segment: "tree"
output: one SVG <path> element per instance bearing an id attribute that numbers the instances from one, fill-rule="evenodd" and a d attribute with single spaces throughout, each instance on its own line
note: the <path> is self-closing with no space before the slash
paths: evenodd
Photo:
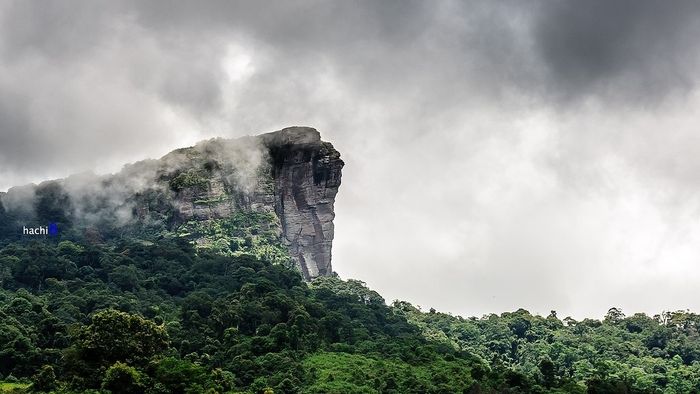
<path id="1" fill-rule="evenodd" d="M 171 357 L 167 357 L 149 366 L 156 381 L 170 393 L 179 394 L 192 391 L 190 386 L 205 387 L 210 383 L 205 369 L 201 366 L 192 362 Z M 220 377 L 222 377 L 226 384 L 230 384 L 230 375 L 221 374 Z"/>
<path id="2" fill-rule="evenodd" d="M 133 365 L 143 365 L 152 357 L 163 352 L 168 348 L 169 342 L 167 333 L 164 328 L 140 316 L 114 310 L 104 310 L 93 315 L 91 324 L 81 329 L 78 334 L 74 345 L 84 360 L 100 365 L 110 365 L 119 361 L 126 362 Z"/>
<path id="3" fill-rule="evenodd" d="M 616 324 L 623 320 L 625 318 L 625 314 L 623 313 L 621 309 L 614 307 L 609 309 L 604 319 L 604 323 L 612 324 Z"/>
<path id="4" fill-rule="evenodd" d="M 135 266 L 130 265 L 128 266 L 118 266 L 112 270 L 109 276 L 110 281 L 117 285 L 120 289 L 125 290 L 132 291 L 137 288 L 138 284 L 138 274 Z"/>
<path id="5" fill-rule="evenodd" d="M 556 368 L 553 362 L 547 357 L 540 360 L 539 366 L 539 370 L 542 375 L 543 379 L 543 383 L 545 387 L 551 388 L 555 385 L 556 373 Z"/>
<path id="6" fill-rule="evenodd" d="M 133 367 L 121 362 L 116 362 L 107 370 L 101 386 L 103 390 L 108 390 L 115 394 L 139 394 L 144 392 L 144 379 L 141 373 Z"/>
<path id="7" fill-rule="evenodd" d="M 33 378 L 32 389 L 36 391 L 51 391 L 56 388 L 57 383 L 56 380 L 56 375 L 53 367 L 49 365 L 44 365 L 40 370 Z"/>

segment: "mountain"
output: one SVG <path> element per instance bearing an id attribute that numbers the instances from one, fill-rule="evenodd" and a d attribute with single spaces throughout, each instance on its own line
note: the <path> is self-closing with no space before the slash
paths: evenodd
<path id="1" fill-rule="evenodd" d="M 103 176 L 87 174 L 14 188 L 0 198 L 0 394 L 54 393 L 146 394 L 235 393 L 260 394 L 431 393 L 700 393 L 700 315 L 687 311 L 665 312 L 652 317 L 639 313 L 626 316 L 619 308 L 611 308 L 602 320 L 559 318 L 554 310 L 546 318 L 521 310 L 468 318 L 428 310 L 397 300 L 390 304 L 359 280 L 343 280 L 331 272 L 330 256 L 333 233 L 333 201 L 338 191 L 343 164 L 337 151 L 311 128 L 291 128 L 272 133 L 233 140 L 214 139 L 170 153 L 162 158 L 128 165 L 118 174 Z M 41 234 L 23 235 L 25 226 Z"/>
<path id="2" fill-rule="evenodd" d="M 317 130 L 305 127 L 291 127 L 271 133 L 236 139 L 214 139 L 202 142 L 192 147 L 175 150 L 159 160 L 148 160 L 125 166 L 120 173 L 104 176 L 82 174 L 59 180 L 14 188 L 0 195 L 0 240 L 19 240 L 24 229 L 57 223 L 62 236 L 75 236 L 77 232 L 96 241 L 126 236 L 148 239 L 163 235 L 188 238 L 200 249 L 212 249 L 226 255 L 251 253 L 259 257 L 264 254 L 278 262 L 288 261 L 297 267 L 307 280 L 332 274 L 331 253 L 333 237 L 334 200 L 340 186 L 343 162 L 331 143 L 322 141 Z"/>

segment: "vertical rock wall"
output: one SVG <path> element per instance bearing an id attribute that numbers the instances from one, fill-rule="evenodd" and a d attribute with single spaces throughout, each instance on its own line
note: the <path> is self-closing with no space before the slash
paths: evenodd
<path id="1" fill-rule="evenodd" d="M 275 211 L 280 219 L 282 228 L 283 242 L 288 246 L 290 254 L 297 264 L 306 279 L 332 274 L 331 250 L 334 233 L 334 203 L 341 181 L 341 171 L 344 164 L 339 154 L 330 143 L 321 141 L 319 131 L 309 128 L 294 127 L 261 136 L 263 144 L 269 148 L 275 189 Z"/>

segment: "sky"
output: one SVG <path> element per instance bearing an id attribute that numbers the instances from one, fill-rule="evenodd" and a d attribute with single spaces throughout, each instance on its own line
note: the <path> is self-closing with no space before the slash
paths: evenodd
<path id="1" fill-rule="evenodd" d="M 361 279 L 391 302 L 394 298 L 466 317 L 524 308 L 536 314 L 601 318 L 611 306 L 628 313 L 689 309 L 700 312 L 700 135 L 700 2 L 631 0 L 553 1 L 261 1 L 0 1 L 0 189 L 86 171 L 113 173 L 126 163 L 155 157 L 206 138 L 252 135 L 294 125 L 313 126 L 340 151 L 346 163 L 336 209 L 333 267 L 343 278 Z"/>

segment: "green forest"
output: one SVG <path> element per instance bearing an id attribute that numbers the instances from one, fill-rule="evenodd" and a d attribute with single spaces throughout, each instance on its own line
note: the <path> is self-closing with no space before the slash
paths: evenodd
<path id="1" fill-rule="evenodd" d="M 390 304 L 360 281 L 321 276 L 307 284 L 293 265 L 271 230 L 272 215 L 247 213 L 208 223 L 186 223 L 174 232 L 161 229 L 109 229 L 98 235 L 96 230 L 67 227 L 60 237 L 28 238 L 0 237 L 0 393 L 430 393 L 700 393 L 700 315 L 681 311 L 650 317 L 643 314 L 627 315 L 613 307 L 602 320 L 559 318 L 554 310 L 546 317 L 533 315 L 525 310 L 467 318 L 422 309 L 400 300 Z M 1 234 L 13 234 L 9 218 L 5 215 L 0 222 Z M 191 232 L 211 238 L 204 245 L 191 242 Z"/>

